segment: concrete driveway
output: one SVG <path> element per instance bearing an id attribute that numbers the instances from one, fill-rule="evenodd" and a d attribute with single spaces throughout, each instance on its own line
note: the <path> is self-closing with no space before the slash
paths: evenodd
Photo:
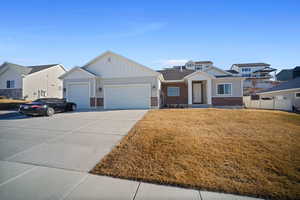
<path id="1" fill-rule="evenodd" d="M 51 117 L 33 117 L 15 116 L 0 120 L 0 160 L 10 161 L 64 169 L 86 172 L 92 169 L 101 158 L 111 150 L 113 146 L 117 143 L 146 112 L 145 110 L 124 110 L 120 111 L 109 111 L 87 112 L 65 113 L 58 114 Z"/>
<path id="2" fill-rule="evenodd" d="M 224 194 L 158 185 L 94 175 L 87 173 L 90 170 L 100 161 L 102 157 L 110 151 L 131 128 L 148 111 L 142 110 L 124 110 L 120 111 L 103 111 L 87 112 L 65 113 L 55 115 L 52 117 L 26 117 L 11 113 L 5 117 L 0 117 L 0 200 L 54 200 L 99 199 L 103 200 L 114 199 L 118 200 L 122 199 L 131 200 L 153 200 L 157 199 L 166 200 L 203 200 L 224 199 L 249 200 L 253 198 Z"/>

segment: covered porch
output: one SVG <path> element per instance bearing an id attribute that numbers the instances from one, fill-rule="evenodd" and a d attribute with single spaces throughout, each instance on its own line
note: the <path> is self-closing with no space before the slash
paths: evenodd
<path id="1" fill-rule="evenodd" d="M 188 86 L 188 105 L 190 106 L 201 107 L 201 105 L 211 105 L 212 103 L 212 93 L 211 89 L 212 85 L 212 77 L 206 73 L 205 73 L 197 72 L 199 73 L 191 74 L 191 76 L 186 77 L 186 81 Z"/>

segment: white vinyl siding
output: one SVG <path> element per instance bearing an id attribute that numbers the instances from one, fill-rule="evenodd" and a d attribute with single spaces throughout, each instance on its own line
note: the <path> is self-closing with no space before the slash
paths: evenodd
<path id="1" fill-rule="evenodd" d="M 121 56 L 118 56 L 111 53 L 105 53 L 101 58 L 86 66 L 85 67 L 86 69 L 94 74 L 100 75 L 102 79 L 118 78 L 135 77 L 154 76 L 158 76 L 158 74 L 154 71 L 143 66 L 133 61 L 131 61 Z"/>
<path id="2" fill-rule="evenodd" d="M 23 97 L 27 99 L 28 100 L 34 100 L 41 97 L 54 98 L 62 98 L 63 96 L 63 91 L 61 90 L 63 83 L 58 77 L 65 73 L 65 71 L 61 66 L 57 65 L 50 68 L 39 71 L 28 75 L 23 78 Z"/>
<path id="3" fill-rule="evenodd" d="M 242 79 L 238 78 L 226 78 L 222 79 L 217 78 L 212 80 L 212 96 L 215 97 L 242 97 L 243 95 L 243 87 L 241 83 L 242 83 Z M 231 84 L 231 94 L 218 94 L 218 85 L 220 85 L 221 84 Z"/>
<path id="4" fill-rule="evenodd" d="M 167 95 L 170 96 L 180 96 L 180 88 L 178 87 L 168 87 L 167 90 Z"/>

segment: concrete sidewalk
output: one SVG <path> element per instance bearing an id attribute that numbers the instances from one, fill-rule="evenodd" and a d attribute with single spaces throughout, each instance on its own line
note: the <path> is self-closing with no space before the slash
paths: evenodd
<path id="1" fill-rule="evenodd" d="M 163 200 L 248 200 L 254 200 L 255 198 L 237 196 L 233 195 L 193 190 L 174 187 L 157 185 L 114 178 L 94 175 L 82 172 L 45 167 L 18 163 L 5 161 L 0 161 L 0 200 L 37 200 L 42 199 L 61 200 L 65 199 L 69 200 L 82 199 L 89 199 L 106 200 L 110 199 L 139 200 L 154 200 L 158 199 Z"/>

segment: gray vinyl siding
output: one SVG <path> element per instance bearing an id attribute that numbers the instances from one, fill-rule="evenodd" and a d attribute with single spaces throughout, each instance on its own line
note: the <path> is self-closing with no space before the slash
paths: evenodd
<path id="1" fill-rule="evenodd" d="M 232 78 L 224 79 L 226 78 L 219 79 L 217 78 L 212 80 L 212 96 L 215 97 L 241 97 L 243 96 L 241 79 L 237 78 Z M 217 84 L 228 83 L 232 84 L 232 94 L 230 95 L 218 95 L 217 92 Z"/>

